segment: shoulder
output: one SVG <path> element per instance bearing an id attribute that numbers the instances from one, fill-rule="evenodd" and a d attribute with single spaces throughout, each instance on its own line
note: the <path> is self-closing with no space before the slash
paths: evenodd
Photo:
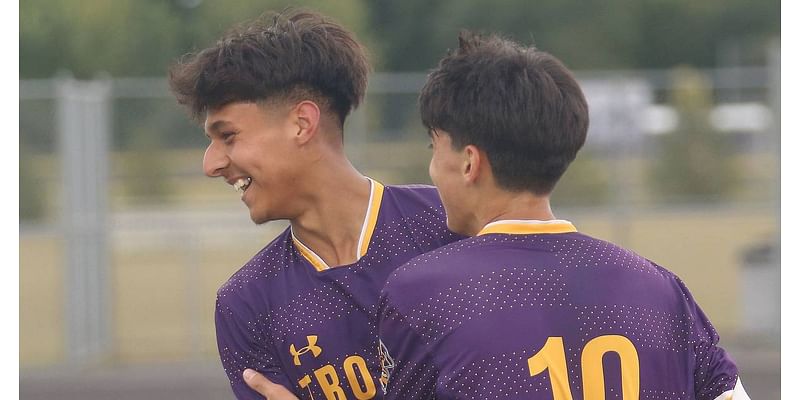
<path id="1" fill-rule="evenodd" d="M 452 274 L 458 273 L 459 267 L 475 260 L 475 256 L 480 254 L 479 250 L 475 248 L 475 238 L 468 238 L 446 244 L 414 258 L 397 268 L 388 278 L 384 286 L 383 291 L 388 298 L 399 297 L 410 300 L 418 294 L 427 296 L 437 292 L 443 287 L 451 283 Z"/>
<path id="2" fill-rule="evenodd" d="M 291 230 L 287 229 L 257 253 L 229 278 L 217 291 L 218 302 L 230 302 L 249 297 L 256 296 L 274 281 L 282 275 L 291 264 Z"/>
<path id="3" fill-rule="evenodd" d="M 439 209 L 443 212 L 442 204 L 438 192 L 435 187 L 429 185 L 414 184 L 410 185 L 389 185 L 385 186 L 384 197 L 405 208 L 413 209 L 414 208 L 434 208 Z"/>
<path id="4" fill-rule="evenodd" d="M 577 232 L 561 235 L 555 235 L 549 239 L 546 247 L 563 260 L 565 267 L 600 267 L 604 269 L 612 269 L 634 273 L 643 273 L 670 279 L 676 277 L 671 272 L 652 261 L 634 251 L 610 242 L 581 233 Z"/>
<path id="5" fill-rule="evenodd" d="M 385 186 L 384 197 L 381 209 L 381 216 L 388 230 L 396 229 L 407 233 L 412 238 L 421 252 L 425 252 L 462 238 L 448 230 L 445 211 L 436 188 L 428 185 L 405 185 L 395 186 Z"/>
<path id="6" fill-rule="evenodd" d="M 634 251 L 612 243 L 583 234 L 578 233 L 570 236 L 569 240 L 563 240 L 552 246 L 560 252 L 559 256 L 566 268 L 575 267 L 591 267 L 586 270 L 593 272 L 588 276 L 594 276 L 599 280 L 605 277 L 636 283 L 618 290 L 639 293 L 663 305 L 669 304 L 682 307 L 686 304 L 693 302 L 691 295 L 680 277 L 665 267 L 641 255 Z"/>

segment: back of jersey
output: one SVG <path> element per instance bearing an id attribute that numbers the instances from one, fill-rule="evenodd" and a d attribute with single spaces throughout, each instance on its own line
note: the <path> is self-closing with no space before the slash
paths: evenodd
<path id="1" fill-rule="evenodd" d="M 681 281 L 670 272 L 633 253 L 612 244 L 577 233 L 569 224 L 541 234 L 511 229 L 489 232 L 448 246 L 410 262 L 388 281 L 383 294 L 380 332 L 387 356 L 392 359 L 394 368 L 389 374 L 388 398 L 404 398 L 547 399 L 715 399 L 735 388 L 739 376 L 735 364 L 717 344 L 718 336 Z"/>

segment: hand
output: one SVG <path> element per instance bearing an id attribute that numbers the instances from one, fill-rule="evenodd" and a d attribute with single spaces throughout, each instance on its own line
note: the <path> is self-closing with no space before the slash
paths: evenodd
<path id="1" fill-rule="evenodd" d="M 263 396 L 268 400 L 299 400 L 295 395 L 283 386 L 272 382 L 263 375 L 252 369 L 245 369 L 243 373 L 243 379 L 248 386 Z"/>

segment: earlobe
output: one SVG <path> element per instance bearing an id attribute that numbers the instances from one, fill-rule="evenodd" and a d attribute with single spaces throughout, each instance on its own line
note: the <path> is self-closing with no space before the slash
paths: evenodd
<path id="1" fill-rule="evenodd" d="M 480 151 L 474 145 L 469 145 L 464 148 L 464 165 L 463 174 L 467 182 L 474 183 L 478 179 L 482 160 Z"/>

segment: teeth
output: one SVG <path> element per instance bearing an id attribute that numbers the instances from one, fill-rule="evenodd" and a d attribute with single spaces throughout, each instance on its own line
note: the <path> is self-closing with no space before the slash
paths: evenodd
<path id="1" fill-rule="evenodd" d="M 249 178 L 241 178 L 236 181 L 233 185 L 233 186 L 235 190 L 243 193 L 249 186 L 252 181 L 252 178 L 247 177 Z"/>

